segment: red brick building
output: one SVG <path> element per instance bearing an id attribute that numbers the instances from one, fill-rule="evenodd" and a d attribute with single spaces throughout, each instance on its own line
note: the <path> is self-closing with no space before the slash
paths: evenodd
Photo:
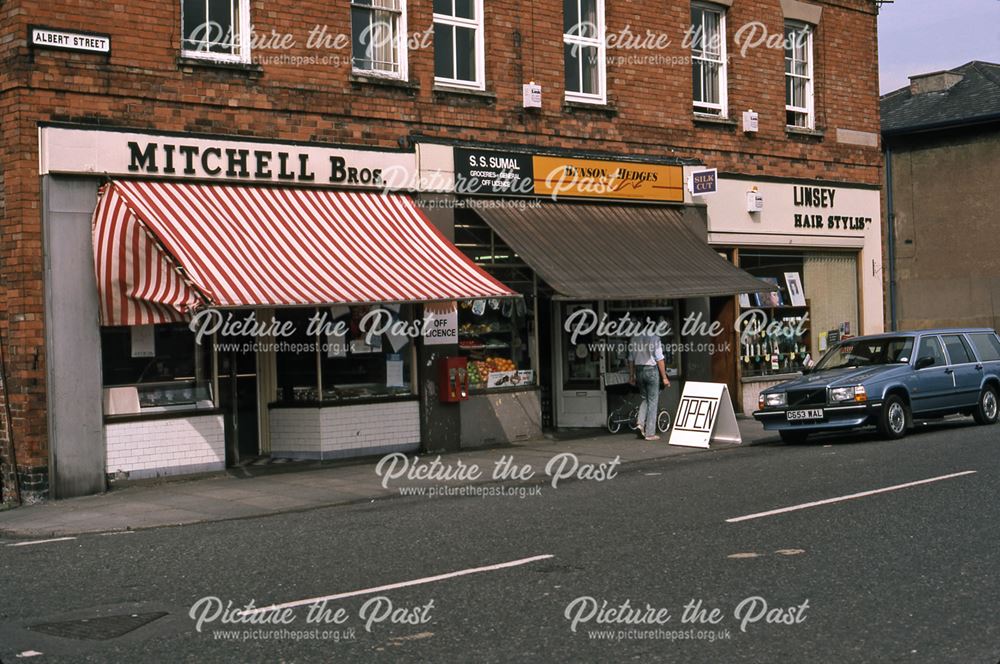
<path id="1" fill-rule="evenodd" d="M 281 183 L 280 153 L 347 150 L 363 162 L 381 153 L 412 163 L 413 175 L 437 177 L 444 186 L 409 185 L 428 215 L 447 238 L 480 264 L 496 263 L 503 221 L 428 202 L 462 200 L 454 182 L 465 174 L 457 156 L 534 159 L 534 198 L 544 197 L 540 166 L 648 167 L 652 177 L 675 178 L 673 197 L 611 196 L 568 190 L 567 205 L 613 203 L 626 211 L 653 203 L 671 219 L 758 278 L 777 278 L 779 300 L 760 303 L 772 313 L 794 321 L 810 312 L 811 328 L 789 342 L 761 336 L 703 358 L 675 358 L 679 377 L 715 378 L 754 404 L 760 388 L 824 348 L 829 335 L 881 331 L 880 155 L 875 3 L 871 1 L 740 0 L 643 2 L 439 2 L 384 0 L 369 3 L 240 1 L 227 3 L 9 0 L 0 7 L 0 333 L 4 354 L 4 497 L 13 500 L 15 485 L 9 450 L 14 449 L 20 498 L 29 501 L 101 490 L 106 477 L 156 475 L 171 465 L 191 471 L 213 469 L 211 454 L 177 462 L 186 452 L 165 447 L 157 463 L 129 451 L 169 422 L 161 412 L 145 429 L 137 411 L 119 423 L 109 411 L 109 344 L 126 343 L 125 365 L 143 355 L 136 331 L 123 342 L 96 321 L 98 295 L 82 246 L 101 182 L 123 178 Z M 464 417 L 427 394 L 428 376 L 414 368 L 432 347 L 409 348 L 410 356 L 371 363 L 383 384 L 404 364 L 406 389 L 419 409 L 419 441 L 410 425 L 406 449 L 432 450 L 532 436 L 544 426 L 593 426 L 574 409 L 598 407 L 601 423 L 612 409 L 613 362 L 606 356 L 569 359 L 554 321 L 571 313 L 551 284 L 561 267 L 517 264 L 488 271 L 527 297 L 527 308 L 498 306 L 500 324 L 469 322 L 465 305 L 459 308 L 459 326 L 481 351 L 492 343 L 470 330 L 520 328 L 506 344 L 509 363 L 532 386 L 528 393 L 476 390 L 480 404 L 463 404 Z M 282 398 L 304 409 L 282 430 L 265 398 L 254 416 L 262 455 L 278 450 L 276 435 L 305 436 L 299 422 L 315 416 L 320 438 L 337 440 L 337 421 L 306 409 L 343 389 L 318 378 L 318 395 L 290 386 Z M 719 297 L 692 304 L 669 289 L 637 308 L 677 319 L 699 309 L 731 322 L 740 310 L 735 298 Z M 718 170 L 717 193 L 695 197 L 682 184 L 700 166 Z M 224 361 L 209 357 L 210 413 L 226 410 L 219 397 Z M 237 463 L 241 450 L 219 429 L 215 460 Z M 282 358 L 271 378 L 260 377 L 256 393 L 282 394 Z M 324 444 L 301 443 L 290 456 L 338 456 Z M 615 312 L 637 297 L 593 297 L 602 312 Z M 540 85 L 540 108 L 526 108 L 524 85 Z M 369 402 L 368 420 L 403 416 Z M 596 393 L 595 400 L 563 404 L 561 393 Z M 511 404 L 531 414 L 514 432 Z M 112 454 L 109 430 L 127 427 Z M 796 273 L 807 302 L 783 276 Z M 269 145 L 273 154 L 258 160 L 254 147 Z M 489 250 L 462 235 L 491 238 Z M 370 432 L 373 437 L 400 434 L 402 428 Z M 154 347 L 172 343 L 155 330 Z M 359 449 L 371 454 L 389 449 L 373 444 Z M 485 364 L 488 352 L 467 357 Z M 330 375 L 352 374 L 338 365 Z M 312 152 L 313 166 L 327 155 Z M 521 238 L 517 255 L 532 243 Z"/>

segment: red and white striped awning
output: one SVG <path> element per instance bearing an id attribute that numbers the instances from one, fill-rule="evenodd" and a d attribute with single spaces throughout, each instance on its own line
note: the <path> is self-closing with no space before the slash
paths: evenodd
<path id="1" fill-rule="evenodd" d="M 102 187 L 92 226 L 103 325 L 138 325 L 185 320 L 192 310 L 209 305 L 221 308 L 427 301 L 508 297 L 516 294 L 486 273 L 444 238 L 408 196 L 287 188 L 165 182 L 114 181 Z"/>

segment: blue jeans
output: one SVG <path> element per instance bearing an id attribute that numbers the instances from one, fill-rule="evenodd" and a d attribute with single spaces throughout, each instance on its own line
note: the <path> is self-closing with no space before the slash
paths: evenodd
<path id="1" fill-rule="evenodd" d="M 636 366 L 636 382 L 642 397 L 638 412 L 637 420 L 646 436 L 657 435 L 657 430 L 656 422 L 658 414 L 658 401 L 660 380 L 658 366 Z"/>

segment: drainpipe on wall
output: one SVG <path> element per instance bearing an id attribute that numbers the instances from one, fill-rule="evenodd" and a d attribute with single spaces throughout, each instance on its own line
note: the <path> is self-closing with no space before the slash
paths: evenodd
<path id="1" fill-rule="evenodd" d="M 887 203 L 887 246 L 889 275 L 888 279 L 890 319 L 890 331 L 897 331 L 895 256 L 895 224 L 892 167 L 892 149 L 887 147 L 885 151 Z"/>
<path id="2" fill-rule="evenodd" d="M 9 464 L 15 506 L 21 504 L 20 484 L 17 472 L 14 441 L 14 430 L 11 413 L 8 384 L 8 376 L 6 368 L 2 334 L 0 334 L 0 386 L 3 392 L 5 422 L 6 426 L 6 454 Z"/>

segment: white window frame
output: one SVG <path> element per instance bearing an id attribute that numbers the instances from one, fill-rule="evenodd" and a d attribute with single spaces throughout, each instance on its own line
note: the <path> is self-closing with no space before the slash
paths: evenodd
<path id="1" fill-rule="evenodd" d="M 234 0 L 234 4 L 238 5 L 239 19 L 236 26 L 239 32 L 233 36 L 238 45 L 238 52 L 231 54 L 216 53 L 205 50 L 186 48 L 187 36 L 184 32 L 184 2 L 181 0 L 181 52 L 183 57 L 194 58 L 225 63 L 247 64 L 251 61 L 251 51 L 250 47 L 252 23 L 250 17 L 250 0 Z M 206 15 L 211 22 L 211 17 L 207 12 L 208 0 L 206 0 Z"/>
<path id="2" fill-rule="evenodd" d="M 351 59 L 352 73 L 357 76 L 372 78 L 380 78 L 408 81 L 408 50 L 407 27 L 407 5 L 406 0 L 398 0 L 399 4 L 396 43 L 396 48 L 399 60 L 397 72 L 373 69 L 362 69 L 354 66 L 354 54 L 353 49 L 354 45 L 353 34 L 351 36 Z M 350 9 L 358 8 L 373 11 L 377 10 L 393 12 L 398 10 L 386 8 L 381 6 L 363 5 L 350 1 Z M 353 15 L 350 20 L 353 31 Z"/>
<path id="3" fill-rule="evenodd" d="M 807 61 L 806 74 L 802 75 L 795 74 L 788 71 L 786 55 L 786 68 L 785 75 L 787 92 L 787 79 L 791 78 L 800 79 L 805 79 L 806 83 L 805 90 L 806 104 L 802 107 L 789 105 L 786 91 L 786 123 L 789 128 L 798 129 L 815 129 L 814 73 L 814 26 L 806 23 L 786 21 L 784 28 L 794 30 L 798 33 L 803 32 L 807 35 L 805 48 Z M 789 112 L 804 114 L 806 118 L 806 125 L 787 124 L 787 116 Z"/>
<path id="4" fill-rule="evenodd" d="M 594 94 L 565 90 L 565 101 L 601 105 L 607 104 L 607 78 L 605 0 L 596 0 L 597 25 L 598 33 L 596 38 L 582 37 L 578 34 L 564 33 L 563 38 L 564 50 L 566 45 L 574 45 L 580 47 L 597 47 L 598 69 L 598 81 L 599 93 Z M 582 16 L 580 9 L 580 0 L 576 0 L 578 7 L 578 16 Z M 564 56 L 564 81 L 565 79 L 565 53 Z M 582 84 L 583 77 L 581 73 L 580 79 Z"/>
<path id="5" fill-rule="evenodd" d="M 474 30 L 475 38 L 476 59 L 474 70 L 475 80 L 471 81 L 447 78 L 435 76 L 435 84 L 442 86 L 485 91 L 485 53 L 484 24 L 484 9 L 483 0 L 474 0 L 473 5 L 476 18 L 472 20 L 451 15 L 433 14 L 433 23 L 446 25 L 455 28 L 464 28 Z M 457 46 L 457 39 L 453 39 L 452 65 L 456 65 L 458 57 Z M 454 12 L 455 0 L 451 0 Z"/>
<path id="6" fill-rule="evenodd" d="M 709 63 L 719 64 L 719 103 L 715 104 L 708 102 L 693 100 L 694 113 L 722 119 L 728 118 L 728 67 L 727 28 L 727 7 L 708 3 L 695 2 L 691 5 L 693 10 L 704 12 L 712 12 L 719 15 L 719 24 L 720 46 L 719 60 L 713 60 L 706 57 L 695 57 L 693 53 L 694 43 L 692 43 L 692 69 L 696 60 Z"/>

